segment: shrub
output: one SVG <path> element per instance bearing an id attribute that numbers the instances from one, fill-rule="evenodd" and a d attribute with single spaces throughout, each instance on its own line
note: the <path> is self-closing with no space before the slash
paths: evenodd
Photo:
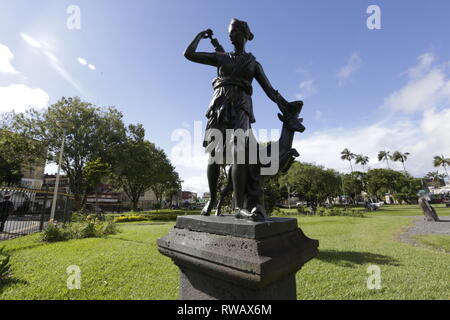
<path id="1" fill-rule="evenodd" d="M 0 250 L 0 280 L 3 280 L 10 276 L 10 256 L 4 251 L 5 247 L 1 247 Z"/>
<path id="2" fill-rule="evenodd" d="M 107 218 L 104 223 L 101 224 L 101 233 L 104 235 L 115 234 L 119 232 L 117 225 L 112 218 Z"/>
<path id="3" fill-rule="evenodd" d="M 131 222 L 143 221 L 147 221 L 149 220 L 146 216 L 142 215 L 130 215 L 128 216 L 120 216 L 115 218 L 114 220 L 116 223 Z"/>
<path id="4" fill-rule="evenodd" d="M 148 221 L 175 221 L 179 215 L 196 214 L 200 214 L 200 210 L 192 211 L 177 210 L 163 209 L 158 212 L 146 211 L 148 212 L 125 214 L 117 217 L 113 220 L 117 223 L 129 222 Z"/>
<path id="5" fill-rule="evenodd" d="M 99 220 L 95 215 L 90 216 L 86 216 L 85 219 L 79 222 L 75 222 L 68 224 L 49 223 L 47 227 L 42 233 L 41 241 L 49 242 L 62 241 L 70 239 L 79 239 L 93 237 L 100 237 L 112 234 L 118 233 L 119 231 L 113 219 L 108 219 L 104 221 Z"/>
<path id="6" fill-rule="evenodd" d="M 96 237 L 100 237 L 101 235 L 97 230 L 95 221 L 88 221 L 80 223 L 80 228 L 78 229 L 78 233 L 76 237 L 77 238 L 83 238 Z"/>
<path id="7" fill-rule="evenodd" d="M 50 242 L 62 241 L 66 240 L 70 238 L 70 234 L 63 224 L 59 224 L 52 221 L 50 221 L 47 226 L 42 233 L 41 241 Z"/>
<path id="8" fill-rule="evenodd" d="M 306 211 L 304 206 L 298 206 L 297 209 L 297 214 L 301 215 L 306 214 Z"/>

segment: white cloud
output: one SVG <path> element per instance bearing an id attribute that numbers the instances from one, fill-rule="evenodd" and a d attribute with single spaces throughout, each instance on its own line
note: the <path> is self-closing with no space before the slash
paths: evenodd
<path id="1" fill-rule="evenodd" d="M 406 84 L 398 90 L 387 97 L 381 108 L 389 108 L 407 113 L 420 112 L 421 117 L 417 121 L 417 117 L 406 118 L 406 120 L 381 120 L 368 127 L 336 128 L 315 132 L 308 136 L 297 135 L 294 145 L 301 154 L 300 160 L 315 163 L 341 171 L 350 171 L 348 162 L 340 160 L 340 153 L 344 148 L 348 148 L 355 153 L 361 153 L 370 157 L 369 166 L 373 168 L 385 167 L 384 163 L 378 162 L 377 155 L 380 150 L 402 151 L 411 153 L 406 163 L 406 167 L 413 175 L 420 176 L 434 169 L 432 165 L 433 156 L 443 154 L 450 155 L 450 139 L 448 139 L 450 128 L 450 82 L 445 65 L 437 67 L 433 66 L 436 57 L 430 53 L 425 53 L 418 58 L 418 64 L 407 70 L 408 80 Z M 391 164 L 392 168 L 402 169 L 401 164 Z"/>
<path id="2" fill-rule="evenodd" d="M 436 59 L 435 55 L 432 53 L 425 53 L 423 54 L 416 59 L 419 60 L 419 64 L 415 66 L 409 69 L 408 68 L 407 74 L 412 78 L 416 78 L 422 76 L 429 68 L 435 61 Z"/>
<path id="3" fill-rule="evenodd" d="M 343 172 L 349 172 L 349 163 L 340 159 L 340 152 L 345 148 L 349 148 L 352 152 L 369 156 L 370 160 L 369 167 L 374 168 L 385 168 L 387 164 L 378 162 L 377 155 L 380 150 L 402 151 L 411 153 L 406 163 L 407 170 L 414 175 L 419 176 L 423 175 L 429 171 L 433 170 L 432 161 L 434 155 L 443 154 L 450 154 L 450 141 L 446 138 L 450 129 L 450 108 L 439 112 L 434 110 L 426 111 L 421 122 L 411 121 L 394 122 L 390 124 L 378 123 L 367 127 L 345 128 L 338 128 L 316 132 L 304 138 L 297 134 L 294 146 L 300 153 L 299 160 L 314 163 Z M 391 164 L 391 168 L 402 170 L 401 163 Z"/>
<path id="4" fill-rule="evenodd" d="M 14 57 L 14 56 L 10 50 L 7 46 L 0 43 L 0 73 L 18 74 L 19 72 L 15 70 L 16 69 L 12 66 L 11 61 Z"/>
<path id="5" fill-rule="evenodd" d="M 358 54 L 359 53 L 353 53 L 349 59 L 346 65 L 341 68 L 338 74 L 339 81 L 339 85 L 343 85 L 350 77 L 351 75 L 357 71 L 361 67 L 362 61 Z"/>
<path id="6" fill-rule="evenodd" d="M 7 112 L 13 110 L 17 112 L 22 112 L 29 108 L 29 107 L 42 108 L 48 105 L 49 99 L 49 95 L 43 90 L 39 88 L 31 88 L 25 85 L 21 84 L 12 84 L 6 87 L 0 87 L 0 112 Z"/>
<path id="7" fill-rule="evenodd" d="M 184 191 L 188 191 L 195 192 L 199 195 L 209 191 L 208 183 L 206 173 L 198 175 L 192 176 L 186 177 L 188 178 L 183 178 L 184 182 L 182 184 L 182 190 Z"/>
<path id="8" fill-rule="evenodd" d="M 437 106 L 448 106 L 450 102 L 450 79 L 445 65 L 441 66 L 433 66 L 435 59 L 431 53 L 425 53 L 418 58 L 419 63 L 407 71 L 408 77 L 408 83 L 385 99 L 383 106 L 384 108 L 405 113 L 412 113 L 425 110 Z"/>
<path id="9" fill-rule="evenodd" d="M 314 80 L 304 80 L 306 81 L 302 81 L 299 85 L 300 91 L 297 95 L 296 93 L 296 99 L 301 100 L 305 98 L 313 95 L 317 92 L 316 88 L 314 84 Z"/>

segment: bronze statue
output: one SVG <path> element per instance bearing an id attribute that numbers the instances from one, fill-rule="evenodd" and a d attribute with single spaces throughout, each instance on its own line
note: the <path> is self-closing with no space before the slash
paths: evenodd
<path id="1" fill-rule="evenodd" d="M 234 18 L 229 25 L 229 36 L 234 48 L 234 52 L 225 52 L 217 40 L 212 38 L 213 32 L 209 29 L 199 33 L 185 51 L 185 57 L 191 61 L 216 67 L 218 76 L 213 82 L 214 94 L 206 115 L 208 119 L 203 147 L 207 147 L 215 139 L 210 132 L 221 132 L 224 138 L 228 129 L 251 132 L 251 125 L 255 121 L 252 102 L 252 82 L 255 78 L 269 98 L 277 104 L 282 113 L 278 115 L 283 124 L 283 132 L 279 141 L 265 148 L 279 147 L 281 151 L 279 157 L 281 170 L 287 170 L 294 159 L 298 154 L 296 150 L 291 148 L 295 131 L 303 132 L 305 128 L 298 116 L 302 108 L 303 103 L 299 101 L 289 103 L 274 89 L 267 78 L 261 65 L 252 54 L 245 51 L 246 43 L 254 38 L 247 23 Z M 224 141 L 221 147 L 209 150 L 211 160 L 219 153 L 224 153 L 231 144 L 236 143 L 236 148 L 233 155 L 233 162 L 230 168 L 229 182 L 222 194 L 233 190 L 233 204 L 236 216 L 240 218 L 250 218 L 254 220 L 261 220 L 267 216 L 265 212 L 262 191 L 264 177 L 260 175 L 261 163 L 249 164 L 248 159 L 243 163 L 238 162 L 236 153 L 243 150 L 248 151 L 249 140 L 252 137 L 250 133 L 242 143 L 235 137 L 231 137 L 230 141 Z M 208 182 L 211 198 L 202 211 L 202 215 L 210 215 L 212 209 L 216 206 L 218 182 L 221 164 L 210 160 L 207 169 Z M 216 52 L 196 52 L 200 40 L 210 38 Z M 220 216 L 220 203 L 216 214 Z"/>

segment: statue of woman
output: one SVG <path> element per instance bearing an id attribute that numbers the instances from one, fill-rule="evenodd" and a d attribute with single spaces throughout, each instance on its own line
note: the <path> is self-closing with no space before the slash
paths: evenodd
<path id="1" fill-rule="evenodd" d="M 195 51 L 201 39 L 211 38 L 212 31 L 208 29 L 199 33 L 185 51 L 185 57 L 191 61 L 216 67 L 218 76 L 213 82 L 214 94 L 206 115 L 208 119 L 204 143 L 204 148 L 211 142 L 210 129 L 221 130 L 224 141 L 227 129 L 241 129 L 245 132 L 251 129 L 251 123 L 255 122 L 252 103 L 252 80 L 256 79 L 268 97 L 280 107 L 287 107 L 288 103 L 272 86 L 266 76 L 261 65 L 252 54 L 245 51 L 246 41 L 251 41 L 254 37 L 247 23 L 237 19 L 232 19 L 229 28 L 229 36 L 235 51 L 226 53 L 219 50 L 211 53 Z M 253 217 L 251 213 L 244 208 L 247 174 L 247 165 L 234 162 L 231 170 L 233 189 L 234 210 L 238 217 Z M 217 191 L 220 172 L 220 164 L 210 160 L 207 168 L 208 183 L 211 198 L 202 211 L 202 215 L 210 215 L 211 210 L 215 207 L 217 200 Z M 214 156 L 214 149 L 210 154 L 210 159 Z"/>

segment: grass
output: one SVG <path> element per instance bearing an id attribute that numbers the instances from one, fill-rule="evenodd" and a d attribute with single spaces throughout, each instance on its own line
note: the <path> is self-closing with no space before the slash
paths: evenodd
<path id="1" fill-rule="evenodd" d="M 412 218 L 404 217 L 422 215 L 418 206 L 386 206 L 382 210 L 367 214 L 366 218 L 342 217 L 298 217 L 299 225 L 307 235 L 320 241 L 320 254 L 303 267 L 296 277 L 298 299 L 450 299 L 450 255 L 431 248 L 414 247 L 397 241 L 397 234 L 412 222 Z M 0 284 L 0 299 L 178 299 L 179 272 L 171 260 L 157 252 L 156 239 L 165 235 L 174 224 L 170 222 L 150 224 L 120 224 L 121 233 L 103 238 L 82 239 L 50 244 L 38 242 L 39 235 L 33 235 L 2 242 L 11 256 L 12 278 Z M 68 290 L 66 286 L 67 275 L 66 268 L 71 265 L 78 265 L 81 269 L 81 290 Z M 368 275 L 367 267 L 374 264 L 381 268 L 382 290 L 368 290 L 366 284 Z M 438 208 L 438 215 L 450 215 L 450 209 Z"/>
<path id="2" fill-rule="evenodd" d="M 441 250 L 445 252 L 450 253 L 450 235 L 417 235 L 413 237 L 420 242 L 424 244 L 439 250 Z"/>

